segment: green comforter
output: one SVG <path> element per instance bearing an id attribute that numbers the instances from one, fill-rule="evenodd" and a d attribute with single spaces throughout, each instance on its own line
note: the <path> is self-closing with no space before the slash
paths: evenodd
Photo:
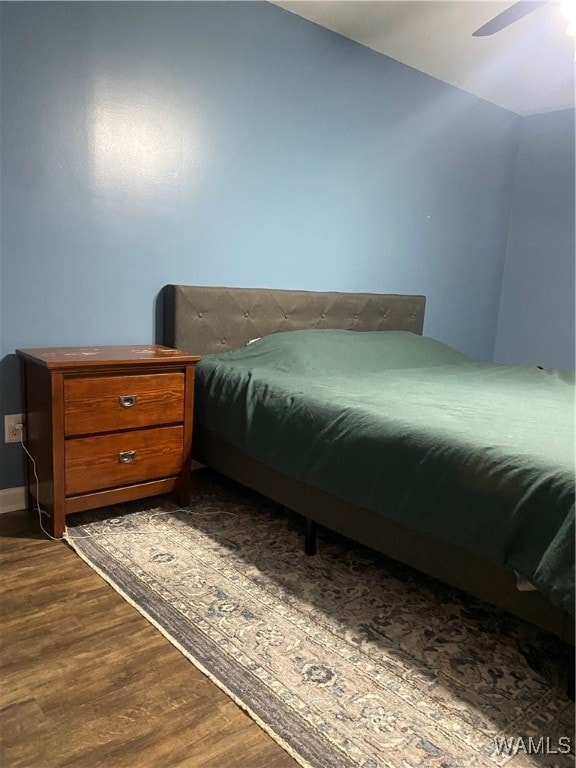
<path id="1" fill-rule="evenodd" d="M 206 355 L 197 369 L 196 418 L 203 426 L 251 456 L 288 475 L 424 533 L 516 570 L 556 603 L 574 614 L 574 376 L 566 372 L 521 366 L 488 364 L 476 361 L 439 342 L 400 331 L 361 333 L 333 330 L 312 330 L 273 334 L 228 354 Z"/>

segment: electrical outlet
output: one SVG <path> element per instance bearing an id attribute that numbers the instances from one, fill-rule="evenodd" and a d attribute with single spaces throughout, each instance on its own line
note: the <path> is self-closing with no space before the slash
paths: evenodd
<path id="1" fill-rule="evenodd" d="M 25 438 L 24 430 L 25 420 L 23 414 L 14 414 L 10 415 L 5 415 L 4 420 L 5 443 L 20 442 L 21 436 L 21 430 L 15 427 L 19 424 L 23 425 L 22 428 L 22 439 Z"/>

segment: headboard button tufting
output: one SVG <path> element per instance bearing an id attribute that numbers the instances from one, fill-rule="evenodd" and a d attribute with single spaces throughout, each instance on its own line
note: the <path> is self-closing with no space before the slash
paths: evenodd
<path id="1" fill-rule="evenodd" d="M 164 344 L 203 355 L 243 346 L 251 337 L 268 335 L 275 332 L 308 328 L 337 328 L 361 331 L 391 328 L 409 330 L 421 333 L 425 304 L 424 296 L 385 294 L 360 294 L 262 289 L 226 288 L 210 286 L 194 286 L 172 285 L 167 287 L 164 297 Z"/>

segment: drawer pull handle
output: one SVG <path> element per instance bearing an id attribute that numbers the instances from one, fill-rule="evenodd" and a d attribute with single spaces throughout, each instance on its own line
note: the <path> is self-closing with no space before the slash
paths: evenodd
<path id="1" fill-rule="evenodd" d="M 134 406 L 137 402 L 137 395 L 130 395 L 128 396 L 120 396 L 119 401 L 120 405 L 124 408 L 128 408 Z"/>
<path id="2" fill-rule="evenodd" d="M 131 463 L 135 460 L 137 451 L 133 450 L 123 451 L 119 452 L 118 456 L 119 458 L 119 462 L 125 464 Z"/>

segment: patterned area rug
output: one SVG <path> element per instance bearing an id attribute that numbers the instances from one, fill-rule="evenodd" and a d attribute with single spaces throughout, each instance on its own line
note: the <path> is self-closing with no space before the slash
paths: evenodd
<path id="1" fill-rule="evenodd" d="M 73 516 L 66 533 L 70 545 L 100 574 L 303 765 L 316 768 L 477 768 L 574 765 L 573 707 L 565 695 L 566 652 L 560 643 L 530 626 L 328 531 L 319 530 L 319 553 L 313 558 L 303 554 L 302 520 L 271 502 L 204 470 L 197 474 L 193 503 L 185 510 L 164 499 L 149 500 Z"/>

